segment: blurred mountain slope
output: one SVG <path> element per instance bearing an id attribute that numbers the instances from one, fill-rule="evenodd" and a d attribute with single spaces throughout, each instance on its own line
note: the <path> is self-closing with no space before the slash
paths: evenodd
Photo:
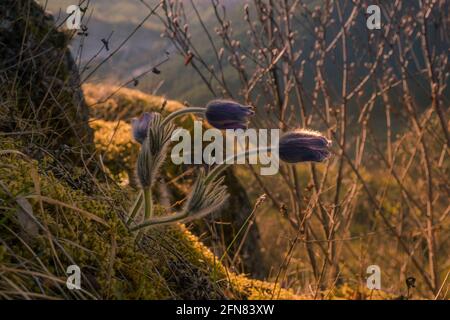
<path id="1" fill-rule="evenodd" d="M 160 18 L 152 15 L 143 25 L 124 45 L 119 51 L 100 68 L 90 82 L 98 81 L 116 84 L 122 83 L 129 80 L 143 72 L 166 57 L 166 52 L 170 53 L 169 61 L 160 66 L 161 75 L 150 74 L 141 79 L 138 88 L 144 92 L 161 95 L 166 95 L 180 101 L 187 101 L 195 105 L 200 105 L 204 104 L 213 97 L 204 84 L 202 80 L 190 66 L 184 66 L 184 57 L 179 55 L 170 40 L 165 37 L 161 37 L 164 27 Z M 97 56 L 90 64 L 91 68 L 100 62 L 111 53 L 104 50 L 97 55 L 102 46 L 100 40 L 111 35 L 110 44 L 111 50 L 117 48 L 126 37 L 131 34 L 136 26 L 143 21 L 152 8 L 156 7 L 159 1 L 155 0 L 146 0 L 147 7 L 141 1 L 97 0 L 91 0 L 85 17 L 82 21 L 89 27 L 89 33 L 87 37 L 78 36 L 72 41 L 71 50 L 83 67 L 93 56 Z M 190 23 L 189 28 L 192 43 L 198 54 L 205 58 L 207 63 L 212 63 L 214 59 L 213 52 L 205 36 L 203 29 L 190 2 L 186 0 L 184 7 L 187 19 Z M 246 35 L 247 27 L 243 17 L 243 8 L 246 3 L 252 5 L 252 1 L 225 0 L 220 3 L 224 5 L 226 18 L 232 21 L 234 34 L 245 47 L 248 40 Z M 206 28 L 214 36 L 217 25 L 215 13 L 209 0 L 195 0 L 194 3 Z M 63 24 L 67 6 L 73 2 L 69 0 L 50 0 L 46 1 L 40 0 L 41 3 L 47 3 L 47 9 L 55 15 L 61 13 L 58 21 Z M 225 62 L 224 71 L 234 92 L 240 89 L 237 75 L 229 64 Z M 308 0 L 304 2 L 312 7 L 322 0 Z M 218 37 L 212 37 L 217 47 L 221 46 Z M 299 29 L 302 38 L 308 35 Z M 83 76 L 90 72 L 81 69 Z M 162 15 L 162 8 L 156 11 Z"/>

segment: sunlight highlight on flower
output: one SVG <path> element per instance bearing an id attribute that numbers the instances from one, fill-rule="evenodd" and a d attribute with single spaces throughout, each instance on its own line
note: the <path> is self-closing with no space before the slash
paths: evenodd
<path id="1" fill-rule="evenodd" d="M 318 132 L 304 129 L 300 129 L 292 132 L 287 133 L 281 137 L 279 144 L 279 155 L 280 159 L 288 163 L 294 163 L 311 161 L 314 162 L 322 162 L 329 158 L 330 154 L 331 154 L 329 149 L 332 142 Z"/>

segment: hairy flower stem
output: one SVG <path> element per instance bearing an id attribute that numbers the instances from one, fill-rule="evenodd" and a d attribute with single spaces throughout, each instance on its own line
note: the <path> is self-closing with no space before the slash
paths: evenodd
<path id="1" fill-rule="evenodd" d="M 247 157 L 251 155 L 256 154 L 261 151 L 270 152 L 272 148 L 270 147 L 266 147 L 268 148 L 258 148 L 245 151 L 237 154 L 228 158 L 222 163 L 218 165 L 212 170 L 211 171 L 206 178 L 206 183 L 210 183 L 214 181 L 225 169 L 234 164 L 236 160 L 243 156 Z"/>
<path id="2" fill-rule="evenodd" d="M 150 187 L 144 189 L 144 220 L 146 220 L 152 217 L 153 210 L 152 201 L 152 192 L 150 188 Z"/>
<path id="3" fill-rule="evenodd" d="M 144 222 L 139 225 L 130 229 L 132 232 L 143 228 L 144 227 L 138 228 L 136 228 L 147 222 L 152 220 L 152 213 L 153 208 L 152 203 L 152 195 L 151 188 L 149 187 L 144 189 L 143 193 L 144 201 Z M 136 237 L 136 242 L 139 242 L 143 235 L 142 230 L 140 230 Z"/>
<path id="4" fill-rule="evenodd" d="M 185 114 L 192 113 L 199 113 L 204 114 L 206 110 L 206 108 L 200 107 L 188 107 L 190 108 L 186 108 L 175 111 L 170 114 L 163 120 L 162 124 L 163 126 L 169 123 L 175 119 L 176 118 L 181 116 Z"/>
<path id="5" fill-rule="evenodd" d="M 136 231 L 146 227 L 159 225 L 168 224 L 182 219 L 187 217 L 189 214 L 185 212 L 182 212 L 171 215 L 153 218 L 146 220 L 140 224 L 130 229 L 132 231 Z"/>
<path id="6" fill-rule="evenodd" d="M 127 223 L 127 225 L 130 225 L 141 208 L 142 207 L 143 193 L 144 192 L 140 191 L 130 211 L 129 217 Z"/>

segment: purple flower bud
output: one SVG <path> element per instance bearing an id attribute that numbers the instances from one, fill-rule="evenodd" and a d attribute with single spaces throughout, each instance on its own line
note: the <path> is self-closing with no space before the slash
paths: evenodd
<path id="1" fill-rule="evenodd" d="M 241 105 L 239 103 L 228 100 L 213 100 L 207 104 L 206 109 L 205 115 L 207 120 L 210 125 L 218 129 L 246 129 L 249 121 L 250 116 L 254 116 L 254 111 L 250 107 Z"/>
<path id="2" fill-rule="evenodd" d="M 147 136 L 148 132 L 148 126 L 154 115 L 153 113 L 144 112 L 139 118 L 133 118 L 131 121 L 133 136 L 135 140 L 141 144 L 143 143 Z"/>
<path id="3" fill-rule="evenodd" d="M 330 155 L 330 151 L 331 141 L 326 138 L 318 132 L 303 129 L 287 133 L 280 138 L 279 145 L 279 155 L 280 159 L 288 163 L 294 163 L 311 161 L 314 162 L 321 162 L 327 159 Z"/>

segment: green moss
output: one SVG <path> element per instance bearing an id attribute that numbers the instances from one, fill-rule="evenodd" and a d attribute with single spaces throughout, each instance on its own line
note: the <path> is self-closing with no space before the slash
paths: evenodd
<path id="1" fill-rule="evenodd" d="M 89 279 L 92 295 L 101 298 L 150 299 L 166 298 L 170 296 L 165 281 L 156 271 L 156 262 L 140 251 L 135 249 L 134 238 L 123 225 L 114 205 L 115 199 L 108 201 L 88 195 L 79 190 L 74 190 L 59 181 L 50 173 L 33 177 L 33 172 L 37 172 L 37 163 L 26 159 L 20 155 L 9 153 L 1 156 L 0 175 L 4 187 L 0 193 L 0 198 L 9 213 L 2 216 L 1 238 L 6 240 L 12 250 L 6 251 L 3 247 L 1 257 L 2 265 L 14 265 L 24 261 L 34 262 L 37 255 L 48 271 L 38 268 L 35 272 L 44 272 L 57 278 L 65 278 L 65 268 L 71 264 L 78 264 Z M 21 242 L 19 238 L 26 230 L 17 218 L 18 205 L 16 200 L 27 198 L 32 207 L 33 214 L 44 227 L 40 229 L 38 234 L 27 238 L 26 244 Z M 77 211 L 55 203 L 55 201 L 84 210 L 106 221 L 107 226 L 94 221 Z M 42 202 L 42 211 L 37 197 L 28 198 L 32 195 L 37 193 L 36 182 L 43 196 L 53 200 Z M 40 289 L 30 276 L 25 283 L 28 291 L 33 292 Z M 11 149 L 11 142 L 2 143 L 2 150 Z M 61 294 L 48 289 L 47 295 Z"/>
<path id="2" fill-rule="evenodd" d="M 327 299 L 335 299 L 340 300 L 338 299 L 355 300 L 390 300 L 394 298 L 394 295 L 381 290 L 370 290 L 365 286 L 357 287 L 351 286 L 348 284 L 344 284 L 327 291 L 321 294 Z"/>
<path id="3" fill-rule="evenodd" d="M 207 283 L 211 283 L 209 291 L 215 293 L 217 299 L 221 295 L 228 298 L 243 299 L 299 299 L 300 297 L 296 295 L 290 290 L 283 289 L 273 283 L 251 279 L 243 275 L 239 275 L 229 270 L 220 263 L 218 258 L 194 235 L 183 225 L 165 229 L 166 237 L 170 238 L 174 245 L 174 252 L 182 253 L 184 259 L 188 262 L 189 266 L 201 271 L 202 276 L 208 279 Z"/>

